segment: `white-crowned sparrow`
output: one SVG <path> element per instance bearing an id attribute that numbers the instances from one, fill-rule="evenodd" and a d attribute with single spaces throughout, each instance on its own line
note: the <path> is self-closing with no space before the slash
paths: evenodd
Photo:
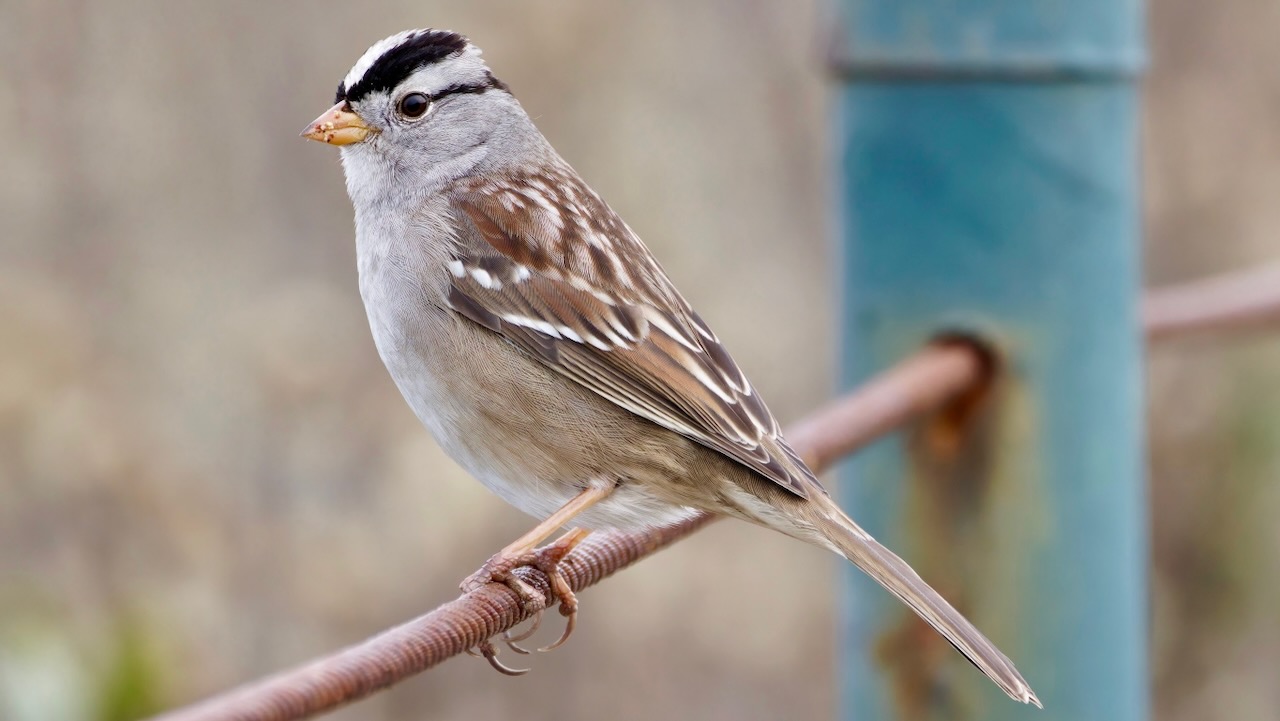
<path id="1" fill-rule="evenodd" d="M 747 520 L 846 556 L 919 614 L 1015 700 L 1040 704 L 1011 661 L 897 557 L 847 518 L 783 438 L 776 420 L 712 331 L 684 300 L 639 238 L 554 150 L 466 38 L 452 32 L 428 29 L 402 32 L 376 43 L 358 60 L 338 88 L 336 104 L 309 126 L 304 137 L 340 146 L 348 191 L 354 205 L 359 283 L 378 352 L 408 403 L 450 456 L 508 502 L 544 522 L 489 560 L 463 589 L 500 580 L 528 598 L 529 590 L 509 573 L 519 565 L 536 564 L 550 575 L 562 612 L 572 620 L 577 602 L 554 566 L 589 529 L 659 526 L 687 517 L 697 509 Z M 578 528 L 543 550 L 535 547 L 565 524 Z"/>

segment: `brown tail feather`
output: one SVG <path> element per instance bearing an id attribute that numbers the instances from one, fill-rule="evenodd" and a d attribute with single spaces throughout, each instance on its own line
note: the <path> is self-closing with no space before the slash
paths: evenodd
<path id="1" fill-rule="evenodd" d="M 839 552 L 901 600 L 926 621 L 1012 698 L 1042 708 L 1042 704 L 1010 660 L 990 641 L 922 579 L 907 563 L 876 541 L 839 510 L 834 503 L 824 504 L 831 516 L 817 520 L 818 527 Z"/>

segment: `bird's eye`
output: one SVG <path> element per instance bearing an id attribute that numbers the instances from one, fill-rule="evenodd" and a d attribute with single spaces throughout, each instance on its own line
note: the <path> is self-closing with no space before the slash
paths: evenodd
<path id="1" fill-rule="evenodd" d="M 424 94 L 415 92 L 405 95 L 399 102 L 399 110 L 402 116 L 411 119 L 416 119 L 422 117 L 430 107 L 431 103 L 430 99 Z"/>

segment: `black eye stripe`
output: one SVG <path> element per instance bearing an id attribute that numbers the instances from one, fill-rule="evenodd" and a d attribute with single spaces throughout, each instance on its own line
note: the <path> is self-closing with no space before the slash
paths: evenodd
<path id="1" fill-rule="evenodd" d="M 494 89 L 508 91 L 507 85 L 489 73 L 484 81 L 479 83 L 455 84 L 445 88 L 429 96 L 434 101 L 451 95 L 464 94 L 478 94 Z"/>

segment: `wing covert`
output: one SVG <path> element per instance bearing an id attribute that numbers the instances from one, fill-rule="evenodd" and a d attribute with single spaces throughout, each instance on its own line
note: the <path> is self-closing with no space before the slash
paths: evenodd
<path id="1" fill-rule="evenodd" d="M 681 297 L 637 237 L 593 192 L 568 175 L 557 179 L 515 178 L 504 184 L 465 188 L 454 196 L 455 212 L 483 243 L 460 243 L 457 257 L 448 265 L 453 280 L 448 302 L 457 312 L 505 337 L 554 370 L 629 411 L 720 452 L 801 497 L 825 490 L 781 436 L 779 425 L 718 339 Z"/>

